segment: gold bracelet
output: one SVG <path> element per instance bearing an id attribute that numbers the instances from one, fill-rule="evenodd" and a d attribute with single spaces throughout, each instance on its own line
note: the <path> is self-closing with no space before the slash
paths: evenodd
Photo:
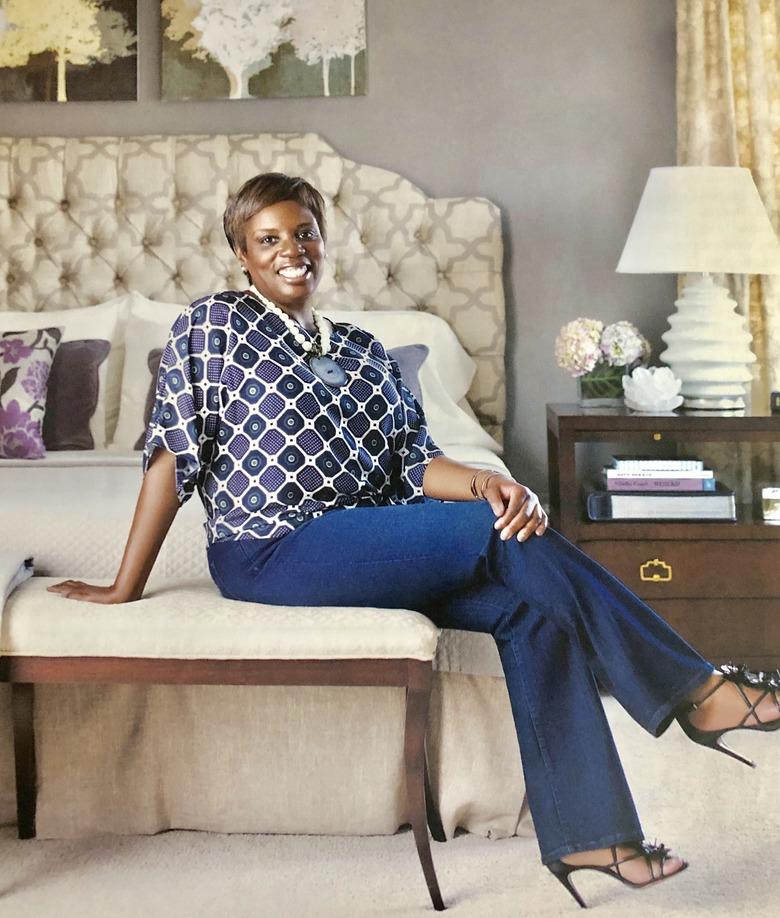
<path id="1" fill-rule="evenodd" d="M 480 470 L 478 468 L 472 477 L 470 484 L 470 490 L 475 500 L 479 498 L 476 489 L 476 480 Z"/>
<path id="2" fill-rule="evenodd" d="M 480 490 L 481 498 L 486 501 L 485 493 L 485 489 L 492 477 L 495 477 L 500 474 L 496 472 L 490 472 L 483 482 Z"/>

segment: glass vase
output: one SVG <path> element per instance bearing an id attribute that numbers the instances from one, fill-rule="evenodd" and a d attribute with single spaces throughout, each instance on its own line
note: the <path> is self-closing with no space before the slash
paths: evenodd
<path id="1" fill-rule="evenodd" d="M 577 378 L 578 396 L 578 403 L 583 407 L 597 408 L 604 407 L 618 407 L 623 405 L 623 397 L 622 376 L 630 374 L 630 367 L 621 365 L 619 366 L 598 366 L 591 371 Z"/>

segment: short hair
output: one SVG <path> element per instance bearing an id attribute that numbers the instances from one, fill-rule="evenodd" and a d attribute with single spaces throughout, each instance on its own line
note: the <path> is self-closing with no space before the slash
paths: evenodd
<path id="1" fill-rule="evenodd" d="M 322 240 L 326 240 L 325 205 L 323 197 L 315 187 L 301 177 L 294 177 L 281 173 L 270 172 L 259 174 L 246 181 L 228 201 L 223 217 L 223 228 L 228 242 L 232 250 L 246 253 L 246 237 L 244 231 L 245 224 L 257 213 L 267 207 L 283 201 L 291 200 L 311 211 L 317 222 Z"/>

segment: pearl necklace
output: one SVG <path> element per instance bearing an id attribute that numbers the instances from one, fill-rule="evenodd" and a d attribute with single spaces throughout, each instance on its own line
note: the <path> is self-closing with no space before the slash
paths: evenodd
<path id="1" fill-rule="evenodd" d="M 312 313 L 319 340 L 318 342 L 307 339 L 302 330 L 300 325 L 283 310 L 259 292 L 255 286 L 251 285 L 249 289 L 269 311 L 280 317 L 295 340 L 307 354 L 314 350 L 318 356 L 326 356 L 330 353 L 331 345 L 330 332 L 325 319 L 312 307 Z"/>

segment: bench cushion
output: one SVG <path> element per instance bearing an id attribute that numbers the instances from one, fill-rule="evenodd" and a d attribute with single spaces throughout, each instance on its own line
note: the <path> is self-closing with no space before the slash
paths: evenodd
<path id="1" fill-rule="evenodd" d="M 433 660 L 440 630 L 425 616 L 414 611 L 353 607 L 307 607 L 275 606 L 223 599 L 211 581 L 188 581 L 151 590 L 139 602 L 106 605 L 70 600 L 45 589 L 62 578 L 32 577 L 11 594 L 3 612 L 0 646 L 0 655 L 59 657 L 81 656 L 174 659 L 353 659 L 365 658 Z"/>

